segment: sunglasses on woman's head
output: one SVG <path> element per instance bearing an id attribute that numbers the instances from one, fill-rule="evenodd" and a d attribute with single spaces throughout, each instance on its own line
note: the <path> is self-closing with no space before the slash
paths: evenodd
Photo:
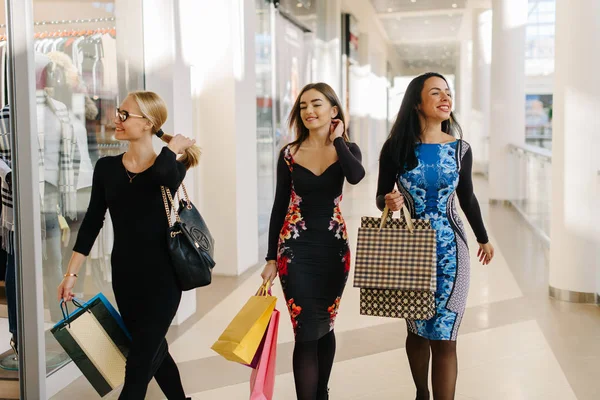
<path id="1" fill-rule="evenodd" d="M 116 117 L 117 117 L 122 121 L 120 122 L 125 122 L 129 117 L 144 118 L 146 117 L 140 115 L 132 114 L 125 110 L 121 110 L 118 108 L 116 108 Z"/>

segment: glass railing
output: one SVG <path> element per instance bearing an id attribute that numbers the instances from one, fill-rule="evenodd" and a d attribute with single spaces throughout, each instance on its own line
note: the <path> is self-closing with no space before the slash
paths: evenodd
<path id="1" fill-rule="evenodd" d="M 547 123 L 549 124 L 534 126 L 526 126 L 526 144 L 550 150 L 552 149 L 552 127 L 551 123 Z"/>
<path id="2" fill-rule="evenodd" d="M 524 144 L 526 145 L 510 145 L 510 163 L 515 180 L 513 184 L 511 203 L 548 246 L 550 242 L 550 225 L 551 205 L 552 151 L 535 146 Z"/>

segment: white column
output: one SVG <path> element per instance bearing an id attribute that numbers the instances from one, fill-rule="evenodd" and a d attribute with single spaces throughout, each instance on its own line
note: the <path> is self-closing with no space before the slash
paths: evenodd
<path id="1" fill-rule="evenodd" d="M 600 293 L 599 279 L 600 265 L 598 258 L 598 235 L 599 229 L 593 216 L 598 213 L 598 201 L 600 178 L 597 173 L 600 168 L 598 149 L 600 145 L 600 120 L 597 113 L 600 108 L 600 77 L 596 68 L 600 63 L 600 55 L 589 47 L 591 43 L 600 43 L 600 2 L 593 0 L 582 0 L 575 2 L 567 0 L 556 0 L 556 34 L 554 91 L 552 180 L 552 198 L 550 272 L 549 282 L 551 295 L 561 299 L 575 301 L 592 301 L 595 293 Z"/>
<path id="2" fill-rule="evenodd" d="M 489 180 L 490 184 L 490 200 L 508 200 L 513 198 L 514 177 L 506 172 L 509 161 L 508 144 L 523 144 L 525 132 L 525 36 L 528 11 L 528 1 L 498 0 L 492 0 L 493 10 L 491 84 L 491 123 Z"/>
<path id="3" fill-rule="evenodd" d="M 469 126 L 472 104 L 473 55 L 473 43 L 472 36 L 473 32 L 472 25 L 472 10 L 467 8 L 464 12 L 458 36 L 459 40 L 458 71 L 456 75 L 455 90 L 455 109 L 458 115 L 459 122 L 466 128 Z M 470 129 L 465 129 L 465 140 L 471 140 L 471 135 Z"/>
<path id="4" fill-rule="evenodd" d="M 472 103 L 473 109 L 483 112 L 489 106 L 490 76 L 491 52 L 488 56 L 485 51 L 487 45 L 485 42 L 487 34 L 485 24 L 483 24 L 483 13 L 489 11 L 478 9 L 473 11 L 473 22 L 472 27 L 473 31 L 472 35 L 473 41 L 473 74 L 472 97 Z"/>
<path id="5" fill-rule="evenodd" d="M 144 74 L 145 70 L 144 47 L 144 18 L 138 15 L 143 9 L 143 0 L 115 0 L 115 11 L 117 35 L 116 38 L 118 70 L 118 92 L 119 90 L 118 102 L 121 102 L 130 90 L 138 90 L 144 86 Z M 132 14 L 139 17 L 131 18 Z"/>
<path id="6" fill-rule="evenodd" d="M 156 92 L 164 99 L 168 107 L 168 119 L 163 128 L 167 133 L 179 133 L 194 137 L 190 69 L 189 65 L 183 60 L 181 35 L 179 30 L 181 25 L 180 0 L 146 0 L 143 6 L 145 78 L 146 90 Z M 178 325 L 182 323 L 196 312 L 196 291 L 186 291 L 183 295 L 178 312 L 172 323 Z M 195 184 L 198 168 L 188 171 L 185 182 L 193 202 L 197 204 L 198 199 L 195 195 Z M 164 145 L 159 139 L 155 139 L 155 147 L 157 151 Z M 202 164 L 199 168 L 206 167 Z"/>
<path id="7" fill-rule="evenodd" d="M 491 85 L 490 81 L 491 57 L 491 11 L 483 9 L 474 9 L 472 19 L 472 35 L 473 41 L 472 52 L 472 107 L 469 124 L 471 130 L 470 134 L 471 143 L 473 147 L 474 165 L 474 171 L 481 172 L 487 172 L 489 163 L 489 137 L 490 115 L 490 93 Z"/>
<path id="8" fill-rule="evenodd" d="M 339 94 L 342 88 L 341 59 L 341 0 L 332 0 L 322 1 L 317 1 L 317 35 L 315 51 L 317 60 L 316 81 L 321 81 L 328 84 Z"/>
<path id="9" fill-rule="evenodd" d="M 255 16 L 254 1 L 234 0 L 214 1 L 180 0 L 182 4 L 181 13 L 182 56 L 192 67 L 192 104 L 194 116 L 194 131 L 203 152 L 196 183 L 200 209 L 215 239 L 215 274 L 234 276 L 240 275 L 259 261 L 258 245 L 257 163 L 256 114 L 255 35 Z"/>

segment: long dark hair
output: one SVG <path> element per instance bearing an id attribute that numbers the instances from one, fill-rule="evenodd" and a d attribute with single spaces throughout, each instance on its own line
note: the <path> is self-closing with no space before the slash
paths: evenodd
<path id="1" fill-rule="evenodd" d="M 350 141 L 346 133 L 347 127 L 343 110 L 339 99 L 335 92 L 328 84 L 322 82 L 307 84 L 300 92 L 295 102 L 288 118 L 288 125 L 291 131 L 295 132 L 297 138 L 289 145 L 292 147 L 299 147 L 309 136 L 309 131 L 303 123 L 300 113 L 300 104 L 302 95 L 313 88 L 323 94 L 330 103 L 332 107 L 337 105 L 338 113 L 335 118 L 341 120 L 344 125 L 345 129 L 343 136 L 345 141 Z"/>
<path id="2" fill-rule="evenodd" d="M 420 124 L 418 107 L 422 101 L 422 91 L 425 83 L 429 78 L 438 77 L 442 79 L 447 83 L 445 77 L 438 73 L 428 72 L 413 79 L 407 87 L 402 103 L 395 122 L 391 130 L 384 147 L 392 156 L 395 165 L 400 173 L 414 169 L 418 163 L 415 152 L 417 144 L 420 142 L 420 136 L 422 132 L 422 128 Z M 442 131 L 455 137 L 462 138 L 462 130 L 453 113 L 451 113 L 449 119 L 442 122 Z"/>

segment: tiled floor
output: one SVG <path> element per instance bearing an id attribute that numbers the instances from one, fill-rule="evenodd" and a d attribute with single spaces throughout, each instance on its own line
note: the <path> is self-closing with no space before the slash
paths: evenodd
<path id="1" fill-rule="evenodd" d="M 461 377 L 457 389 L 457 399 L 515 400 L 548 399 L 574 400 L 576 398 L 559 365 L 535 320 L 463 335 L 460 344 L 461 360 L 459 373 Z M 336 363 L 331 380 L 332 391 L 331 398 L 354 400 L 381 399 L 414 399 L 414 391 L 408 364 L 403 350 L 398 349 Z M 201 400 L 243 399 L 248 393 L 248 383 L 239 384 L 195 394 L 192 398 Z M 275 399 L 290 400 L 295 399 L 293 377 L 290 372 L 278 376 Z M 543 375 L 545 379 L 530 381 L 529 376 Z M 492 393 L 488 388 L 495 388 Z"/>
<path id="2" fill-rule="evenodd" d="M 547 295 L 547 254 L 513 210 L 500 206 L 487 206 L 487 182 L 477 179 L 477 191 L 497 255 L 492 265 L 483 268 L 473 255 L 470 296 L 458 343 L 459 361 L 458 399 L 513 400 L 590 400 L 599 398 L 600 388 L 597 366 L 600 362 L 600 307 L 562 303 L 550 300 Z M 360 400 L 414 399 L 414 390 L 404 350 L 405 326 L 402 321 L 360 316 L 358 312 L 358 293 L 350 281 L 345 292 L 336 327 L 338 350 L 330 384 L 332 400 Z M 169 335 L 172 353 L 179 365 L 186 390 L 197 400 L 248 399 L 249 369 L 222 359 L 210 350 L 210 346 L 247 299 L 255 292 L 260 282 L 260 266 L 241 277 L 235 278 L 216 278 L 212 286 L 198 292 L 199 313 L 182 326 L 173 328 Z M 281 299 L 277 307 L 282 311 L 278 346 L 276 400 L 295 399 L 291 363 L 294 337 Z M 360 216 L 379 214 L 373 204 L 375 177 L 370 176 L 361 186 L 347 189 L 342 207 L 351 233 L 356 232 Z M 94 399 L 98 396 L 82 377 L 52 398 L 56 400 L 79 398 Z M 153 381 L 147 399 L 164 399 L 163 395 Z M 280 288 L 276 286 L 273 293 L 282 299 Z M 475 238 L 471 235 L 469 239 L 475 253 Z M 107 398 L 118 397 L 116 392 Z"/>

